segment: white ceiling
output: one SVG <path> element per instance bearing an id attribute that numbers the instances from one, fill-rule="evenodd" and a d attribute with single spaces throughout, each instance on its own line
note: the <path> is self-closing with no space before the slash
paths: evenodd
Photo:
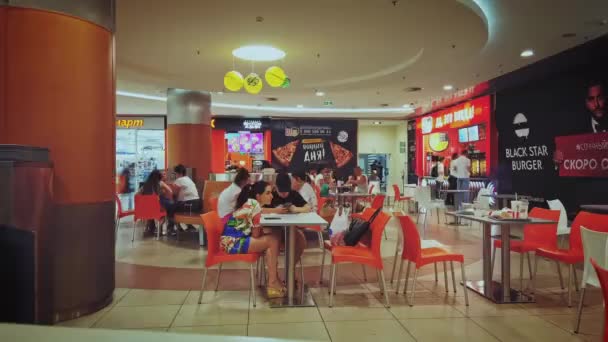
<path id="1" fill-rule="evenodd" d="M 197 0 L 131 0 L 117 2 L 116 50 L 118 90 L 162 98 L 169 87 L 214 91 L 212 103 L 252 106 L 248 109 L 212 107 L 215 115 L 383 118 L 403 118 L 411 111 L 401 106 L 412 103 L 418 106 L 450 93 L 442 89 L 443 84 L 453 84 L 456 91 L 493 78 L 559 52 L 608 32 L 608 24 L 601 24 L 608 16 L 608 0 L 399 0 L 395 6 L 391 0 L 312 0 L 299 2 L 279 0 L 229 0 L 209 2 Z M 233 59 L 230 52 L 235 48 L 250 44 L 269 44 L 287 51 L 287 57 L 280 63 L 293 81 L 289 89 L 265 87 L 258 96 L 242 92 L 218 94 L 223 88 L 223 74 L 234 67 L 245 75 L 253 69 L 251 63 Z M 117 114 L 165 114 L 167 105 L 160 99 L 142 99 L 129 96 L 117 96 Z M 349 109 L 342 113 L 291 113 L 299 103 L 307 109 L 321 107 L 325 99 L 333 100 L 333 108 Z M 524 60 L 518 55 L 525 48 L 533 48 L 537 55 Z M 254 70 L 261 75 L 273 63 L 255 63 Z M 409 93 L 403 89 L 414 86 L 423 88 L 421 92 Z M 326 97 L 315 97 L 314 89 L 326 91 Z M 575 38 L 562 38 L 563 33 L 577 33 Z M 266 97 L 277 97 L 277 102 L 267 102 Z M 263 16 L 263 22 L 256 22 L 256 16 Z M 370 113 L 354 113 L 368 108 Z"/>

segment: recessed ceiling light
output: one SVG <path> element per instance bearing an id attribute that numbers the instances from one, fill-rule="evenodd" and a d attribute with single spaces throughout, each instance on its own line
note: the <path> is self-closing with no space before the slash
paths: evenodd
<path id="1" fill-rule="evenodd" d="M 375 125 L 379 125 L 382 123 L 379 121 L 374 121 L 373 124 Z"/>
<path id="2" fill-rule="evenodd" d="M 443 88 L 445 91 L 449 91 L 453 90 L 453 86 L 448 84 L 449 85 L 444 85 Z"/>
<path id="3" fill-rule="evenodd" d="M 252 61 L 273 61 L 281 59 L 285 57 L 286 53 L 282 50 L 271 46 L 261 45 L 249 45 L 247 46 L 240 47 L 232 51 L 233 56 L 242 59 Z"/>
<path id="4" fill-rule="evenodd" d="M 534 56 L 534 51 L 531 49 L 525 49 L 527 50 L 523 50 L 520 55 L 521 57 L 526 58 Z"/>
<path id="5" fill-rule="evenodd" d="M 405 104 L 401 107 L 406 108 L 410 108 L 411 105 L 409 104 Z"/>
<path id="6" fill-rule="evenodd" d="M 221 91 L 220 91 L 215 94 L 219 95 L 221 95 L 225 94 Z"/>
<path id="7" fill-rule="evenodd" d="M 321 97 L 321 96 L 325 96 L 325 92 L 317 90 L 316 92 L 315 90 L 315 95 Z"/>
<path id="8" fill-rule="evenodd" d="M 305 106 L 303 104 L 299 104 L 298 103 L 297 108 L 302 108 Z"/>

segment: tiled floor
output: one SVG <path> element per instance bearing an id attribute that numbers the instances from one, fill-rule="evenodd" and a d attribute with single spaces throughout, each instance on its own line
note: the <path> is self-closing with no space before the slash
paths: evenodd
<path id="1" fill-rule="evenodd" d="M 193 244 L 156 241 L 149 238 L 130 246 L 130 224 L 121 226 L 121 240 L 118 247 L 117 283 L 139 285 L 116 289 L 113 305 L 93 314 L 60 324 L 68 326 L 119 329 L 138 329 L 170 331 L 183 333 L 270 337 L 325 341 L 513 341 L 599 341 L 603 319 L 602 295 L 598 289 L 588 289 L 580 335 L 572 334 L 575 311 L 578 294 L 574 293 L 574 308 L 567 308 L 567 296 L 559 285 L 554 264 L 540 263 L 537 285 L 537 303 L 521 305 L 495 305 L 469 291 L 470 307 L 465 307 L 462 287 L 454 294 L 450 278 L 449 291 L 447 295 L 443 283 L 442 267 L 439 268 L 439 282 L 435 283 L 432 265 L 421 271 L 416 286 L 416 304 L 411 308 L 401 292 L 396 295 L 393 283 L 390 288 L 391 308 L 384 308 L 375 273 L 368 269 L 368 283 L 364 282 L 361 267 L 352 265 L 344 265 L 339 268 L 334 308 L 329 308 L 327 288 L 318 285 L 320 253 L 318 249 L 308 250 L 305 255 L 306 279 L 318 307 L 314 308 L 270 309 L 258 291 L 257 307 L 252 307 L 248 286 L 248 273 L 242 265 L 224 269 L 218 293 L 211 290 L 215 283 L 216 272 L 209 272 L 207 290 L 203 297 L 203 304 L 197 305 L 201 261 L 205 254 Z M 427 238 L 437 240 L 464 255 L 468 279 L 478 279 L 481 274 L 479 228 L 475 226 L 455 228 L 441 225 L 428 225 Z M 386 272 L 389 279 L 397 234 L 396 221 L 391 221 L 388 232 L 389 239 L 383 242 Z M 512 253 L 514 286 L 518 283 L 518 255 Z M 458 282 L 460 278 L 459 266 L 455 265 Z"/>

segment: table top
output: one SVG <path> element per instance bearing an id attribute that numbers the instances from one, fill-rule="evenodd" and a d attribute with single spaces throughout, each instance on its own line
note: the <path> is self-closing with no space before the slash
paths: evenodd
<path id="1" fill-rule="evenodd" d="M 604 204 L 605 205 L 597 204 L 588 204 L 584 205 L 580 205 L 582 210 L 596 213 L 608 213 L 608 205 Z"/>
<path id="2" fill-rule="evenodd" d="M 465 219 L 478 222 L 491 224 L 496 225 L 517 225 L 540 224 L 544 224 L 559 223 L 556 221 L 547 220 L 529 217 L 529 218 L 525 220 L 511 219 L 494 219 L 489 217 L 475 216 L 474 214 L 466 213 L 461 211 L 459 212 L 446 212 L 447 215 Z"/>
<path id="3" fill-rule="evenodd" d="M 374 194 L 363 193 L 355 192 L 345 192 L 343 193 L 330 193 L 330 195 L 337 197 L 365 197 L 374 196 L 379 194 L 384 195 L 380 193 Z"/>
<path id="4" fill-rule="evenodd" d="M 260 224 L 265 227 L 274 227 L 297 226 L 327 226 L 329 223 L 317 214 L 318 213 L 311 212 L 310 213 L 290 214 L 262 214 Z"/>
<path id="5" fill-rule="evenodd" d="M 470 192 L 473 190 L 459 189 L 440 189 L 439 191 L 443 193 L 465 193 Z"/>
<path id="6" fill-rule="evenodd" d="M 484 194 L 481 196 L 486 197 L 490 197 L 498 199 L 509 199 L 513 200 L 517 199 L 515 194 Z M 544 199 L 540 198 L 536 198 L 531 196 L 523 195 L 518 194 L 517 197 L 518 200 L 525 200 L 531 202 L 544 202 Z"/>

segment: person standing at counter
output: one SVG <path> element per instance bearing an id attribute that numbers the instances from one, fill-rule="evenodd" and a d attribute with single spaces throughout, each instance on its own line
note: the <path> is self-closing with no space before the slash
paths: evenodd
<path id="1" fill-rule="evenodd" d="M 457 179 L 455 176 L 455 166 L 454 161 L 458 158 L 458 154 L 457 153 L 453 153 L 451 157 L 449 165 L 447 175 L 448 173 L 448 178 L 449 190 L 456 190 L 457 188 Z M 446 205 L 454 205 L 455 203 L 454 197 L 455 197 L 453 193 L 448 193 L 446 197 Z"/>
<path id="2" fill-rule="evenodd" d="M 235 209 L 238 197 L 242 190 L 246 185 L 250 183 L 250 175 L 247 169 L 243 168 L 239 168 L 237 172 L 233 182 L 225 189 L 221 192 L 218 201 L 218 216 L 223 219 L 229 216 Z"/>
<path id="3" fill-rule="evenodd" d="M 470 178 L 471 162 L 469 158 L 467 157 L 468 153 L 466 149 L 461 152 L 459 157 L 454 161 L 453 160 L 454 175 L 457 179 L 457 190 L 469 190 L 469 182 Z M 456 201 L 455 206 L 458 211 L 461 207 L 461 203 L 469 201 L 469 193 L 457 193 L 456 197 Z"/>

